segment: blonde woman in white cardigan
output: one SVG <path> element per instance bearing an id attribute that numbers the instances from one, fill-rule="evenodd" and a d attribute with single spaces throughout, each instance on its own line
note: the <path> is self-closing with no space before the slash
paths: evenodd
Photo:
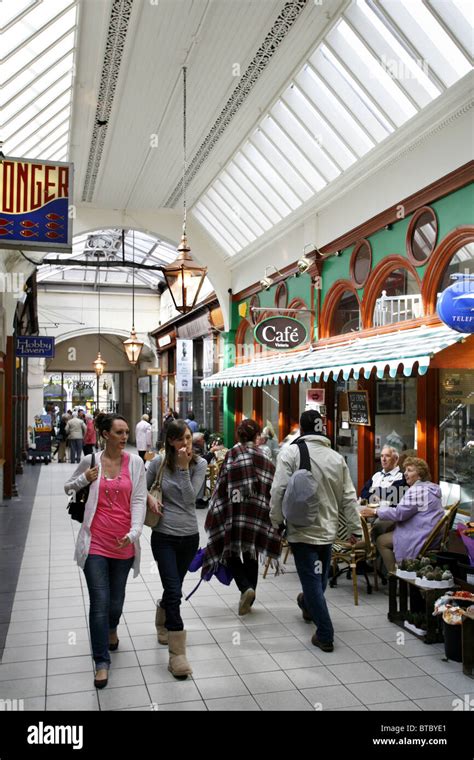
<path id="1" fill-rule="evenodd" d="M 111 660 L 109 651 L 116 651 L 119 643 L 116 630 L 122 613 L 128 573 L 133 566 L 134 578 L 139 574 L 140 558 L 140 539 L 146 512 L 147 494 L 144 464 L 139 457 L 125 451 L 129 433 L 127 421 L 119 415 L 101 413 L 96 420 L 96 427 L 105 441 L 105 449 L 96 455 L 96 465 L 91 469 L 91 455 L 85 456 L 65 486 L 66 493 L 76 492 L 90 483 L 89 496 L 85 506 L 84 519 L 76 541 L 75 558 L 78 564 L 84 571 L 89 591 L 90 601 L 89 621 L 93 654 L 96 670 L 94 685 L 98 688 L 106 687 Z"/>

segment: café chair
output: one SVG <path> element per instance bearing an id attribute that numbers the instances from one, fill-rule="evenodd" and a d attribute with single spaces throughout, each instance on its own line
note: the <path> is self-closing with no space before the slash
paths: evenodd
<path id="1" fill-rule="evenodd" d="M 368 595 L 372 593 L 372 588 L 368 575 L 369 568 L 367 568 L 366 563 L 373 562 L 374 588 L 378 591 L 378 581 L 376 565 L 376 548 L 372 540 L 369 526 L 365 518 L 360 516 L 363 538 L 355 544 L 347 542 L 348 535 L 347 526 L 344 521 L 340 521 L 338 537 L 333 545 L 331 558 L 332 574 L 329 584 L 332 589 L 337 585 L 337 579 L 346 571 L 348 579 L 352 577 L 354 600 L 354 604 L 358 606 L 357 566 L 362 563 L 361 569 L 366 581 Z M 343 567 L 339 568 L 340 563 Z"/>
<path id="2" fill-rule="evenodd" d="M 444 515 L 433 528 L 432 530 L 426 539 L 419 553 L 418 557 L 426 556 L 431 550 L 446 550 L 449 539 L 449 535 L 454 523 L 455 518 L 459 507 L 459 502 L 457 502 L 447 508 Z"/>

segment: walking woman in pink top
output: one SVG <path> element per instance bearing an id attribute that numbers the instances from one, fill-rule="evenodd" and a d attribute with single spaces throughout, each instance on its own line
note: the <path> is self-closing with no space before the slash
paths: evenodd
<path id="1" fill-rule="evenodd" d="M 79 490 L 90 483 L 89 496 L 85 506 L 84 520 L 76 541 L 75 558 L 79 566 L 83 568 L 89 590 L 90 602 L 89 622 L 93 655 L 96 670 L 94 684 L 98 688 L 104 688 L 107 684 L 111 661 L 109 651 L 115 651 L 118 647 L 117 627 L 121 616 L 125 597 L 125 589 L 129 571 L 133 566 L 135 578 L 139 573 L 140 555 L 139 537 L 142 531 L 146 512 L 147 492 L 144 465 L 140 457 L 125 451 L 129 433 L 127 421 L 119 415 L 100 413 L 96 420 L 96 428 L 105 441 L 105 449 L 96 455 L 96 466 L 91 468 L 91 456 L 85 456 L 65 486 L 66 493 Z"/>

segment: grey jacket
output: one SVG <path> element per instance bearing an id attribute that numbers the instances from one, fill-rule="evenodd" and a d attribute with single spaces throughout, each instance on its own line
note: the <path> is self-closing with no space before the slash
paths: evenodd
<path id="1" fill-rule="evenodd" d="M 337 537 L 340 512 L 346 517 L 348 534 L 360 534 L 361 529 L 356 492 L 350 476 L 348 467 L 342 455 L 332 450 L 328 439 L 324 436 L 312 434 L 304 436 L 309 452 L 313 476 L 319 484 L 318 494 L 320 505 L 318 517 L 315 523 L 307 527 L 296 527 L 290 523 L 287 527 L 287 538 L 289 542 L 298 542 L 312 544 L 332 544 Z M 282 503 L 286 488 L 291 475 L 299 468 L 300 460 L 298 445 L 289 445 L 282 449 L 278 458 L 276 470 L 271 492 L 271 507 L 270 516 L 273 526 L 277 527 L 283 522 Z"/>

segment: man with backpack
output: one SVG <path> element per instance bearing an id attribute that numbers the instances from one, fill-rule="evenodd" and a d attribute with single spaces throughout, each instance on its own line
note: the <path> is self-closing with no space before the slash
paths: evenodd
<path id="1" fill-rule="evenodd" d="M 291 547 L 303 591 L 298 595 L 297 602 L 302 611 L 305 620 L 314 622 L 317 629 L 312 638 L 312 643 L 323 651 L 333 652 L 334 631 L 324 595 L 327 584 L 331 557 L 332 544 L 337 535 L 340 515 L 345 518 L 351 544 L 358 541 L 361 530 L 356 494 L 347 465 L 342 455 L 332 450 L 329 439 L 324 435 L 322 417 L 316 410 L 307 410 L 301 415 L 300 424 L 301 436 L 280 452 L 271 492 L 271 505 L 270 518 L 274 527 L 279 528 L 286 522 L 287 539 Z"/>

